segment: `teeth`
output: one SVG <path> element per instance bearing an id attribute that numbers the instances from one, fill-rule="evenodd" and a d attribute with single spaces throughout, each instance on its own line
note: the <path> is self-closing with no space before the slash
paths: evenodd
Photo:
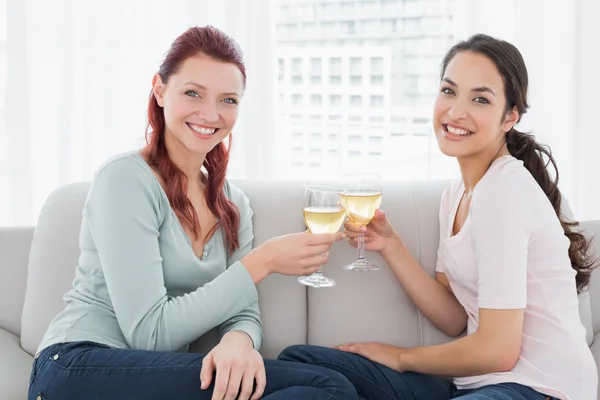
<path id="1" fill-rule="evenodd" d="M 457 128 L 452 127 L 448 125 L 446 125 L 448 132 L 449 132 L 455 135 L 466 135 L 472 133 L 472 132 Z"/>
<path id="2" fill-rule="evenodd" d="M 191 128 L 194 131 L 204 135 L 209 135 L 214 133 L 215 132 L 215 128 L 205 128 L 197 126 L 192 124 L 188 124 Z"/>

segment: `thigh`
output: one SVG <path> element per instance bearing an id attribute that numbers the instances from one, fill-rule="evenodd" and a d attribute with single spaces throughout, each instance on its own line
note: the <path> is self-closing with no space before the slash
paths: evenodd
<path id="1" fill-rule="evenodd" d="M 551 398 L 532 389 L 526 386 L 514 383 L 502 383 L 498 384 L 485 386 L 478 389 L 462 391 L 457 391 L 457 392 L 454 398 L 462 400 L 546 400 Z"/>
<path id="2" fill-rule="evenodd" d="M 204 355 L 193 353 L 173 353 L 111 348 L 86 341 L 54 346 L 41 353 L 34 363 L 29 398 L 35 400 L 39 396 L 44 400 L 67 399 L 77 399 L 146 400 L 174 398 L 180 400 L 192 399 L 197 400 L 208 400 L 212 397 L 215 379 L 207 390 L 201 390 L 199 376 Z M 352 385 L 340 374 L 322 367 L 272 360 L 264 360 L 267 379 L 264 397 L 270 400 L 315 399 L 357 399 L 356 392 Z"/>
<path id="3" fill-rule="evenodd" d="M 358 355 L 326 347 L 298 345 L 287 348 L 280 355 L 278 359 L 321 366 L 337 371 L 346 377 L 354 386 L 359 396 L 371 400 L 449 400 L 454 392 L 454 385 L 449 381 L 441 378 L 415 373 L 400 373 L 384 366 L 378 364 Z"/>
<path id="4" fill-rule="evenodd" d="M 212 397 L 212 387 L 206 390 L 201 390 L 199 376 L 203 355 L 191 353 L 172 353 L 124 349 L 116 349 L 88 342 L 74 342 L 50 347 L 36 358 L 33 369 L 29 395 L 30 399 L 42 398 L 47 400 L 64 399 L 142 399 L 146 400 L 172 398 L 183 399 L 208 400 Z"/>

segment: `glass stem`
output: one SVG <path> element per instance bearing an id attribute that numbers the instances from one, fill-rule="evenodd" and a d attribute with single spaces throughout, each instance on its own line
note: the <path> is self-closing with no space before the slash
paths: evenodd
<path id="1" fill-rule="evenodd" d="M 364 254 L 364 234 L 363 232 L 359 232 L 358 237 L 358 255 L 357 260 L 361 261 L 365 259 Z"/>

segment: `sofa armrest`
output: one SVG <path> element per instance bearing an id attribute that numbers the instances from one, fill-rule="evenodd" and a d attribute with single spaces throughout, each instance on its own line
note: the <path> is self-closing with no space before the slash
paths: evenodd
<path id="1" fill-rule="evenodd" d="M 592 315 L 592 317 L 594 336 L 600 332 L 600 220 L 596 221 L 582 221 L 580 226 L 584 234 L 587 238 L 592 240 L 591 253 L 596 258 L 598 267 L 593 271 L 589 286 L 589 292 Z"/>
<path id="2" fill-rule="evenodd" d="M 27 273 L 30 245 L 32 240 L 34 229 L 33 227 L 24 227 L 14 228 L 0 227 L 0 294 L 2 298 L 0 302 L 0 328 L 4 329 L 20 337 L 21 327 L 21 317 L 26 289 Z"/>

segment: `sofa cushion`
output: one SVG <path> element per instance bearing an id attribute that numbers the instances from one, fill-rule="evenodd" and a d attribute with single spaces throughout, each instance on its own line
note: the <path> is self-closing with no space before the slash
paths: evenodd
<path id="1" fill-rule="evenodd" d="M 261 353 L 266 357 L 275 358 L 285 347 L 295 344 L 307 344 L 307 294 L 306 287 L 298 283 L 296 277 L 278 275 L 273 274 L 258 284 L 259 303 L 263 325 L 264 337 Z M 255 238 L 254 243 L 255 247 L 259 245 L 270 238 L 295 232 L 301 232 L 305 230 L 302 211 L 304 186 L 304 182 L 280 182 L 238 181 L 231 181 L 247 195 L 254 212 L 253 225 Z"/>
<path id="2" fill-rule="evenodd" d="M 27 398 L 28 389 L 33 357 L 25 352 L 21 347 L 19 337 L 3 329 L 0 329 L 0 347 L 1 351 L 0 362 L 0 392 L 2 400 L 22 400 Z"/>
<path id="3" fill-rule="evenodd" d="M 365 258 L 381 267 L 378 271 L 362 272 L 347 272 L 341 267 L 356 260 L 357 250 L 344 242 L 335 244 L 331 252 L 330 261 L 324 269 L 325 275 L 335 279 L 338 284 L 335 288 L 319 289 L 309 288 L 309 333 L 308 340 L 310 344 L 329 346 L 354 341 L 378 341 L 407 347 L 411 347 L 447 341 L 450 339 L 433 327 L 414 306 L 381 256 L 377 253 L 367 252 Z M 417 188 L 421 203 L 415 203 L 415 193 L 409 183 L 397 183 L 384 185 L 381 209 L 385 212 L 411 252 L 432 275 L 434 271 L 438 238 L 438 211 L 441 194 L 445 186 L 445 182 L 429 183 L 428 190 L 424 192 Z"/>

